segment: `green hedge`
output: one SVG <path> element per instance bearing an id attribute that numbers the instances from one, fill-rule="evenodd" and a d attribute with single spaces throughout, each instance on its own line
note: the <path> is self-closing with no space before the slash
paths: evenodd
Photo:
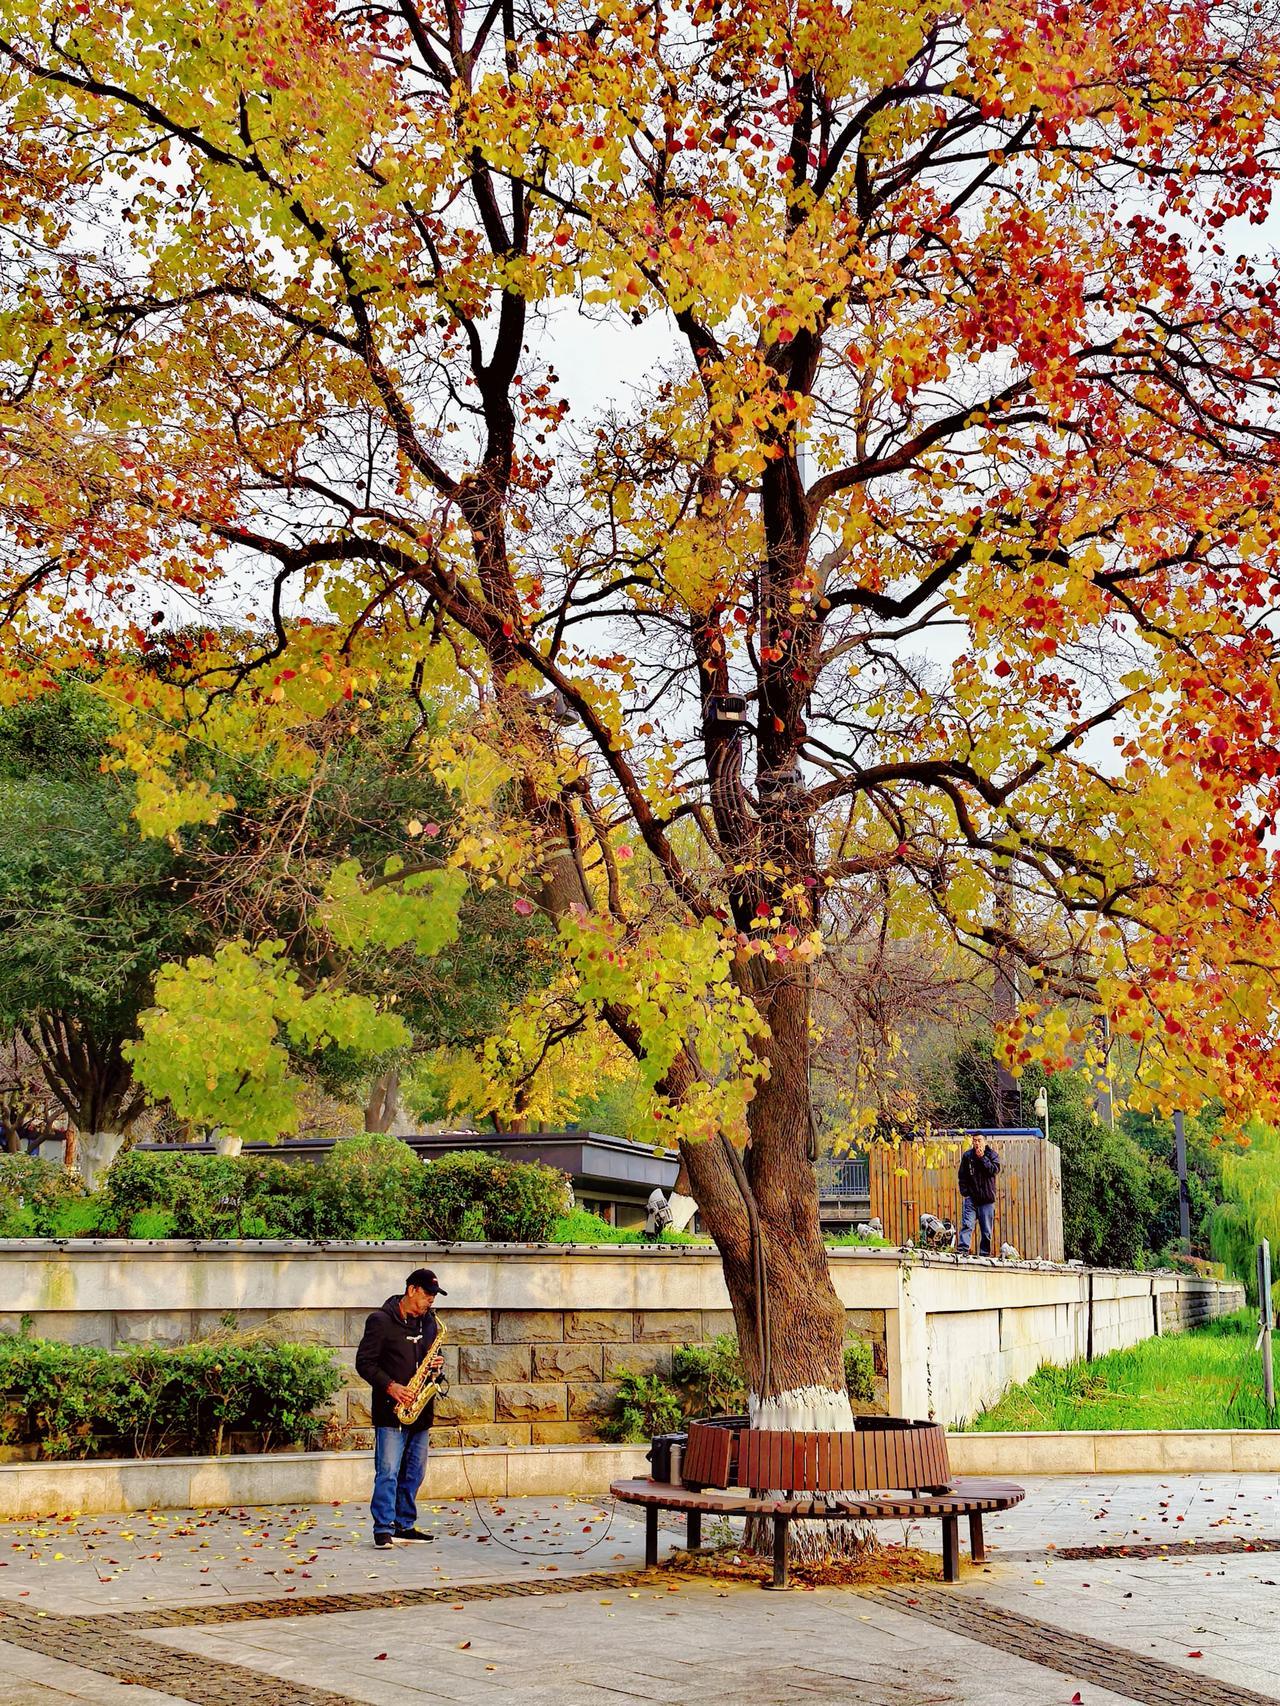
<path id="1" fill-rule="evenodd" d="M 59 1229 L 66 1219 L 78 1213 L 81 1225 L 94 1217 L 85 1211 L 93 1207 L 81 1179 L 58 1163 L 36 1157 L 0 1155 L 0 1237 L 76 1236 Z"/>
<path id="2" fill-rule="evenodd" d="M 0 1237 L 130 1237 L 141 1238 L 459 1241 L 549 1241 L 566 1199 L 566 1176 L 538 1163 L 517 1163 L 485 1152 L 457 1152 L 424 1165 L 401 1139 L 373 1135 L 341 1140 L 320 1163 L 283 1161 L 264 1155 L 225 1157 L 200 1153 L 128 1152 L 111 1166 L 103 1189 L 91 1195 L 58 1164 L 7 1156 L 0 1168 Z"/>
<path id="3" fill-rule="evenodd" d="M 258 1336 L 228 1336 L 176 1347 L 141 1347 L 122 1352 L 10 1335 L 0 1337 L 0 1445 L 37 1447 L 41 1459 L 83 1459 L 106 1456 L 151 1457 L 218 1454 L 230 1449 L 232 1433 L 249 1437 L 238 1442 L 260 1451 L 314 1445 L 327 1420 L 319 1411 L 342 1385 L 342 1376 L 326 1346 L 274 1342 Z"/>

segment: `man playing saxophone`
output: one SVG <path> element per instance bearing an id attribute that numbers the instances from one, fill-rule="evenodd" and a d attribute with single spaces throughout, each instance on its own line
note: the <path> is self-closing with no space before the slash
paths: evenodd
<path id="1" fill-rule="evenodd" d="M 424 1542 L 434 1537 L 418 1530 L 416 1499 L 425 1471 L 434 1404 L 429 1399 L 410 1420 L 402 1421 L 396 1409 L 412 1413 L 421 1383 L 416 1377 L 432 1375 L 443 1366 L 437 1345 L 443 1331 L 433 1311 L 437 1295 L 446 1295 L 432 1270 L 419 1268 L 409 1274 L 403 1296 L 391 1297 L 368 1317 L 356 1356 L 356 1371 L 373 1389 L 371 1410 L 375 1436 L 373 1493 L 371 1503 L 375 1547 L 382 1549 L 400 1542 Z"/>

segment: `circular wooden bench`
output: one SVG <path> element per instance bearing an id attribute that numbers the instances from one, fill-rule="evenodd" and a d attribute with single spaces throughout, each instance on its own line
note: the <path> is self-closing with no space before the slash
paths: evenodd
<path id="1" fill-rule="evenodd" d="M 749 1429 L 741 1417 L 690 1423 L 681 1483 L 644 1479 L 616 1481 L 610 1490 L 617 1499 L 645 1509 L 647 1568 L 658 1560 L 658 1514 L 663 1508 L 685 1513 L 687 1549 L 700 1549 L 702 1516 L 761 1516 L 773 1524 L 773 1588 L 788 1586 L 790 1522 L 797 1520 L 843 1521 L 940 1520 L 942 1529 L 944 1579 L 951 1583 L 959 1578 L 959 1518 L 968 1517 L 971 1555 L 976 1563 L 985 1560 L 983 1516 L 1015 1506 L 1025 1497 L 1022 1487 L 997 1481 L 950 1478 L 944 1430 L 936 1424 L 884 1418 L 865 1419 L 853 1433 L 807 1433 Z"/>

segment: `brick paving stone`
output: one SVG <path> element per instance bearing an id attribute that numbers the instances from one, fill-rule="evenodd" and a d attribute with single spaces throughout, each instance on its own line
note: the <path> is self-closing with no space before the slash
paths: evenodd
<path id="1" fill-rule="evenodd" d="M 442 1588 L 394 1589 L 352 1594 L 317 1594 L 301 1599 L 272 1599 L 89 1616 L 59 1616 L 0 1600 L 0 1641 L 127 1683 L 142 1685 L 194 1706 L 350 1706 L 350 1696 L 285 1681 L 242 1666 L 220 1662 L 215 1669 L 202 1657 L 145 1641 L 148 1630 L 219 1626 L 254 1621 L 406 1608 L 423 1605 L 546 1596 L 630 1586 L 638 1579 L 632 1572 L 591 1572 L 552 1581 L 463 1584 Z"/>
<path id="2" fill-rule="evenodd" d="M 1280 1539 L 1252 1537 L 1209 1540 L 1066 1547 L 1056 1548 L 1056 1557 L 1061 1560 L 1074 1561 L 1117 1559 L 1146 1559 L 1195 1555 L 1227 1555 L 1280 1552 Z"/>
<path id="3" fill-rule="evenodd" d="M 1277 1697 L 1243 1688 L 1044 1622 L 982 1603 L 980 1611 L 965 1596 L 932 1587 L 874 1589 L 872 1597 L 900 1612 L 988 1646 L 1139 1701 L 1146 1706 L 1277 1706 Z"/>

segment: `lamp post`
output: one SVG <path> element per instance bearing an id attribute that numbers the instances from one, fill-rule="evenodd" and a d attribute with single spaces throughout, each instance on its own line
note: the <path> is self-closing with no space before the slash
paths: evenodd
<path id="1" fill-rule="evenodd" d="M 1045 1140 L 1049 1140 L 1049 1111 L 1047 1087 L 1042 1085 L 1037 1093 L 1034 1106 L 1036 1115 L 1043 1123 L 1043 1135 Z"/>
<path id="2" fill-rule="evenodd" d="M 1190 1214 L 1184 1120 L 1183 1110 L 1175 1110 L 1173 1117 L 1175 1140 L 1175 1159 L 1179 1191 L 1179 1208 L 1180 1240 L 1185 1253 L 1190 1254 Z"/>

